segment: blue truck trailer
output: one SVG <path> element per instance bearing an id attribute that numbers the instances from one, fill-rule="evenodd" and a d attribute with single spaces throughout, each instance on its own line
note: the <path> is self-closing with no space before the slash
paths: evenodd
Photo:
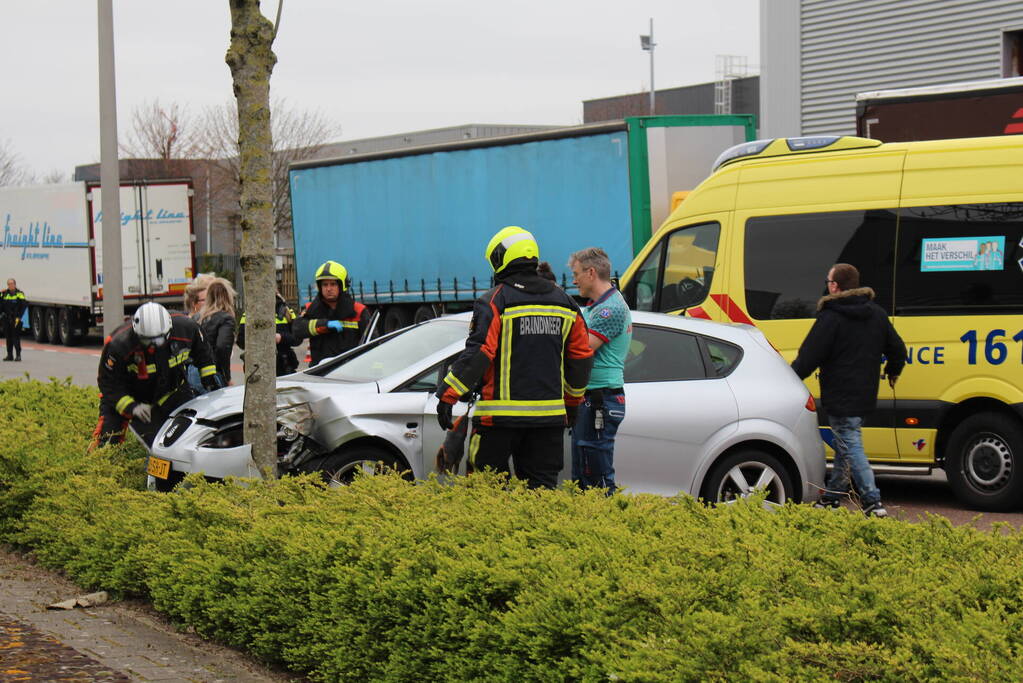
<path id="1" fill-rule="evenodd" d="M 591 245 L 605 248 L 617 270 L 623 271 L 670 211 L 671 191 L 695 187 L 708 173 L 720 150 L 754 138 L 755 124 L 753 115 L 635 117 L 615 122 L 296 163 L 289 170 L 296 269 L 300 295 L 305 301 L 315 295 L 314 269 L 327 258 L 347 266 L 355 299 L 381 309 L 384 332 L 465 307 L 492 285 L 492 274 L 482 254 L 491 236 L 504 226 L 519 225 L 531 231 L 539 243 L 542 259 L 550 263 L 560 282 L 574 294 L 567 262 L 572 252 Z"/>

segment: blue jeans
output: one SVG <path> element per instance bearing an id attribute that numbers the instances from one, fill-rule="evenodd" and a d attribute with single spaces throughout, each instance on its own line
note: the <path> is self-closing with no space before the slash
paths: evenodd
<path id="1" fill-rule="evenodd" d="M 198 368 L 194 364 L 190 363 L 186 366 L 187 379 L 188 383 L 193 390 L 196 396 L 207 393 L 207 389 L 203 386 Z"/>
<path id="2" fill-rule="evenodd" d="M 615 491 L 613 456 L 614 442 L 618 429 L 625 416 L 625 397 L 623 393 L 604 395 L 602 409 L 603 424 L 601 429 L 596 429 L 594 423 L 596 410 L 600 401 L 588 394 L 579 408 L 577 419 L 572 431 L 572 477 L 583 489 L 595 487 L 606 488 L 609 494 Z"/>
<path id="3" fill-rule="evenodd" d="M 832 469 L 828 477 L 826 491 L 821 498 L 825 500 L 837 500 L 840 495 L 849 491 L 850 483 L 850 473 L 863 508 L 880 501 L 880 492 L 875 483 L 875 479 L 862 445 L 861 427 L 864 420 L 860 417 L 829 417 L 829 421 L 834 438 L 835 455 Z"/>

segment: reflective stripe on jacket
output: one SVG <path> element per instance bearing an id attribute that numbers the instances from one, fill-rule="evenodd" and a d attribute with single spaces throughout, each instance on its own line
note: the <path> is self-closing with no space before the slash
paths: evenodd
<path id="1" fill-rule="evenodd" d="M 479 386 L 480 397 L 476 404 L 474 419 L 484 426 L 552 426 L 565 424 L 566 405 L 575 406 L 581 402 L 589 376 L 592 359 L 585 322 L 573 300 L 553 283 L 536 275 L 534 265 L 532 273 L 525 269 L 507 274 L 497 286 L 475 302 L 472 322 L 465 349 L 454 361 L 438 392 L 439 399 L 452 403 Z"/>

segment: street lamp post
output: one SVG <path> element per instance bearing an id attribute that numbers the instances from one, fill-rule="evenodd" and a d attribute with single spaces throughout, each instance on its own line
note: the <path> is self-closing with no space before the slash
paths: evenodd
<path id="1" fill-rule="evenodd" d="M 650 94 L 649 98 L 650 102 L 649 111 L 650 115 L 655 115 L 655 97 L 654 74 L 654 49 L 657 45 L 654 41 L 653 20 L 651 17 L 650 22 L 650 31 L 649 35 L 640 35 L 641 48 L 645 51 L 649 51 L 650 55 Z"/>
<path id="2" fill-rule="evenodd" d="M 112 0 L 98 0 L 99 101 L 100 109 L 101 190 L 102 230 L 102 288 L 104 337 L 108 337 L 122 324 L 124 316 L 120 207 L 120 183 L 117 141 L 113 21 Z"/>

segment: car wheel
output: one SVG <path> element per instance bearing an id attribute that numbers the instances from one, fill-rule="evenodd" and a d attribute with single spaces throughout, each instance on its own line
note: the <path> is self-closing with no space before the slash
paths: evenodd
<path id="1" fill-rule="evenodd" d="M 956 427 L 949 440 L 945 460 L 946 475 L 955 495 L 967 505 L 989 511 L 1003 511 L 1018 507 L 1023 490 L 1023 463 L 1018 462 L 1023 454 L 1023 430 L 1018 420 L 1004 414 L 985 412 L 970 416 Z"/>
<path id="2" fill-rule="evenodd" d="M 767 502 L 780 505 L 793 497 L 794 489 L 790 476 L 782 464 L 773 456 L 757 450 L 743 450 L 728 455 L 713 467 L 703 486 L 701 495 L 705 501 L 716 503 L 727 503 L 748 497 L 761 488 L 767 490 Z"/>
<path id="3" fill-rule="evenodd" d="M 35 341 L 41 343 L 45 343 L 49 341 L 49 336 L 46 327 L 46 309 L 38 306 L 32 306 L 30 313 L 30 323 Z"/>
<path id="4" fill-rule="evenodd" d="M 411 479 L 411 473 L 406 471 L 406 467 L 394 454 L 373 448 L 360 447 L 341 451 L 310 462 L 302 469 L 307 472 L 319 472 L 325 483 L 332 487 L 349 485 L 357 475 L 375 475 L 390 471 L 401 471 L 404 478 Z"/>
<path id="5" fill-rule="evenodd" d="M 392 305 L 387 308 L 383 318 L 383 330 L 385 334 L 407 327 L 411 322 L 410 314 L 404 306 L 400 306 Z"/>

